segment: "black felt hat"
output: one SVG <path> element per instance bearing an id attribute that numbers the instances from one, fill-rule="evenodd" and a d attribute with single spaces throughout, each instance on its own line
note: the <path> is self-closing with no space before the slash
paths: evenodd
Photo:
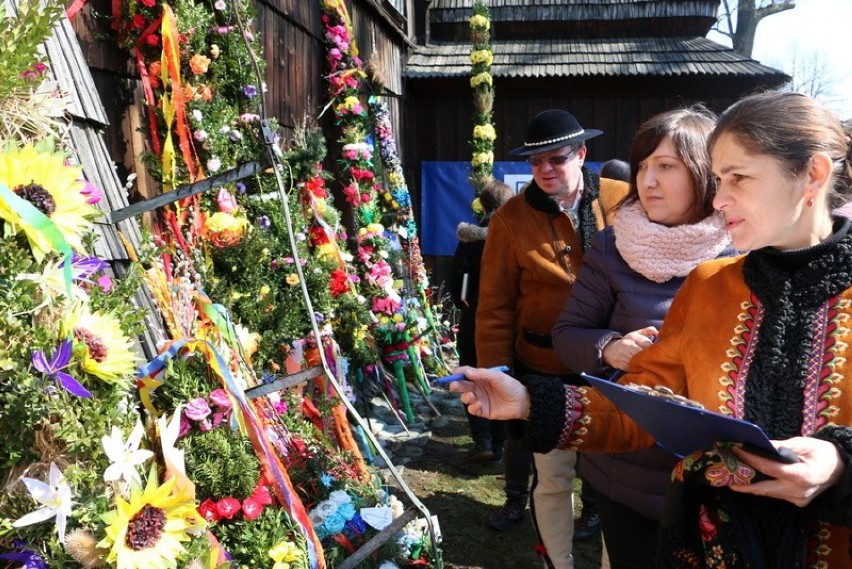
<path id="1" fill-rule="evenodd" d="M 523 146 L 510 151 L 510 155 L 527 156 L 540 153 L 575 144 L 602 134 L 601 130 L 583 128 L 572 114 L 566 111 L 558 109 L 550 109 L 542 112 L 534 116 L 529 122 Z"/>

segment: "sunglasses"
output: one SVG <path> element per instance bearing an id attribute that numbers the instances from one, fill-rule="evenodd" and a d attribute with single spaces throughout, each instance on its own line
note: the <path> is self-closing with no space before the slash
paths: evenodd
<path id="1" fill-rule="evenodd" d="M 552 156 L 547 158 L 541 157 L 531 157 L 527 158 L 527 162 L 534 167 L 542 166 L 546 162 L 552 167 L 560 166 L 564 164 L 575 155 L 577 149 L 572 149 L 568 154 Z"/>

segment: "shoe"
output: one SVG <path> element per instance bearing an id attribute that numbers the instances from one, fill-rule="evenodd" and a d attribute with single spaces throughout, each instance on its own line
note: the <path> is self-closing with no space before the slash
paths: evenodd
<path id="1" fill-rule="evenodd" d="M 526 496 L 521 497 L 513 496 L 507 498 L 506 502 L 497 513 L 488 519 L 487 524 L 489 527 L 498 531 L 503 531 L 508 529 L 524 520 L 526 507 Z"/>
<path id="2" fill-rule="evenodd" d="M 599 515 L 595 512 L 583 515 L 575 521 L 573 540 L 580 542 L 585 542 L 596 538 L 601 531 L 601 523 Z"/>
<path id="3" fill-rule="evenodd" d="M 471 463 L 479 463 L 491 461 L 493 460 L 494 454 L 489 444 L 476 444 L 469 454 L 466 462 Z"/>
<path id="4" fill-rule="evenodd" d="M 503 459 L 503 450 L 502 448 L 498 448 L 494 450 L 493 451 L 493 456 L 491 460 L 495 463 L 501 463 Z"/>

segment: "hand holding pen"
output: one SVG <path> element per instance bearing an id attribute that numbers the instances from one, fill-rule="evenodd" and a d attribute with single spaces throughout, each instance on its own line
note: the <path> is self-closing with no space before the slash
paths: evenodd
<path id="1" fill-rule="evenodd" d="M 507 374 L 505 366 L 493 368 L 476 368 L 464 366 L 458 369 L 459 374 L 440 379 L 444 383 L 449 383 L 451 392 L 460 393 L 461 402 L 468 405 L 467 409 L 471 414 L 489 419 L 505 420 L 510 419 L 524 419 L 529 415 L 530 403 L 527 390 L 519 381 Z"/>
<path id="2" fill-rule="evenodd" d="M 461 373 L 456 373 L 446 376 L 437 378 L 433 380 L 434 384 L 439 385 L 447 385 L 454 381 L 458 381 L 465 380 L 466 376 Z M 488 369 L 505 373 L 509 370 L 508 366 L 496 366 Z"/>

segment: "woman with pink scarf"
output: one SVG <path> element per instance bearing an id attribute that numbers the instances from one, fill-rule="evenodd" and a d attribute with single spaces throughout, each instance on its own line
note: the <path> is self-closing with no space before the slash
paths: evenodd
<path id="1" fill-rule="evenodd" d="M 605 377 L 626 369 L 633 356 L 653 343 L 673 297 L 690 271 L 701 262 L 733 253 L 721 215 L 714 213 L 712 202 L 715 188 L 706 141 L 715 124 L 715 117 L 705 108 L 698 106 L 662 113 L 642 124 L 636 134 L 630 151 L 631 191 L 618 206 L 614 224 L 595 235 L 571 294 L 553 330 L 554 349 L 567 368 Z M 581 453 L 578 467 L 585 482 L 593 487 L 611 568 L 653 568 L 660 520 L 676 457 L 657 447 L 626 453 Z"/>

